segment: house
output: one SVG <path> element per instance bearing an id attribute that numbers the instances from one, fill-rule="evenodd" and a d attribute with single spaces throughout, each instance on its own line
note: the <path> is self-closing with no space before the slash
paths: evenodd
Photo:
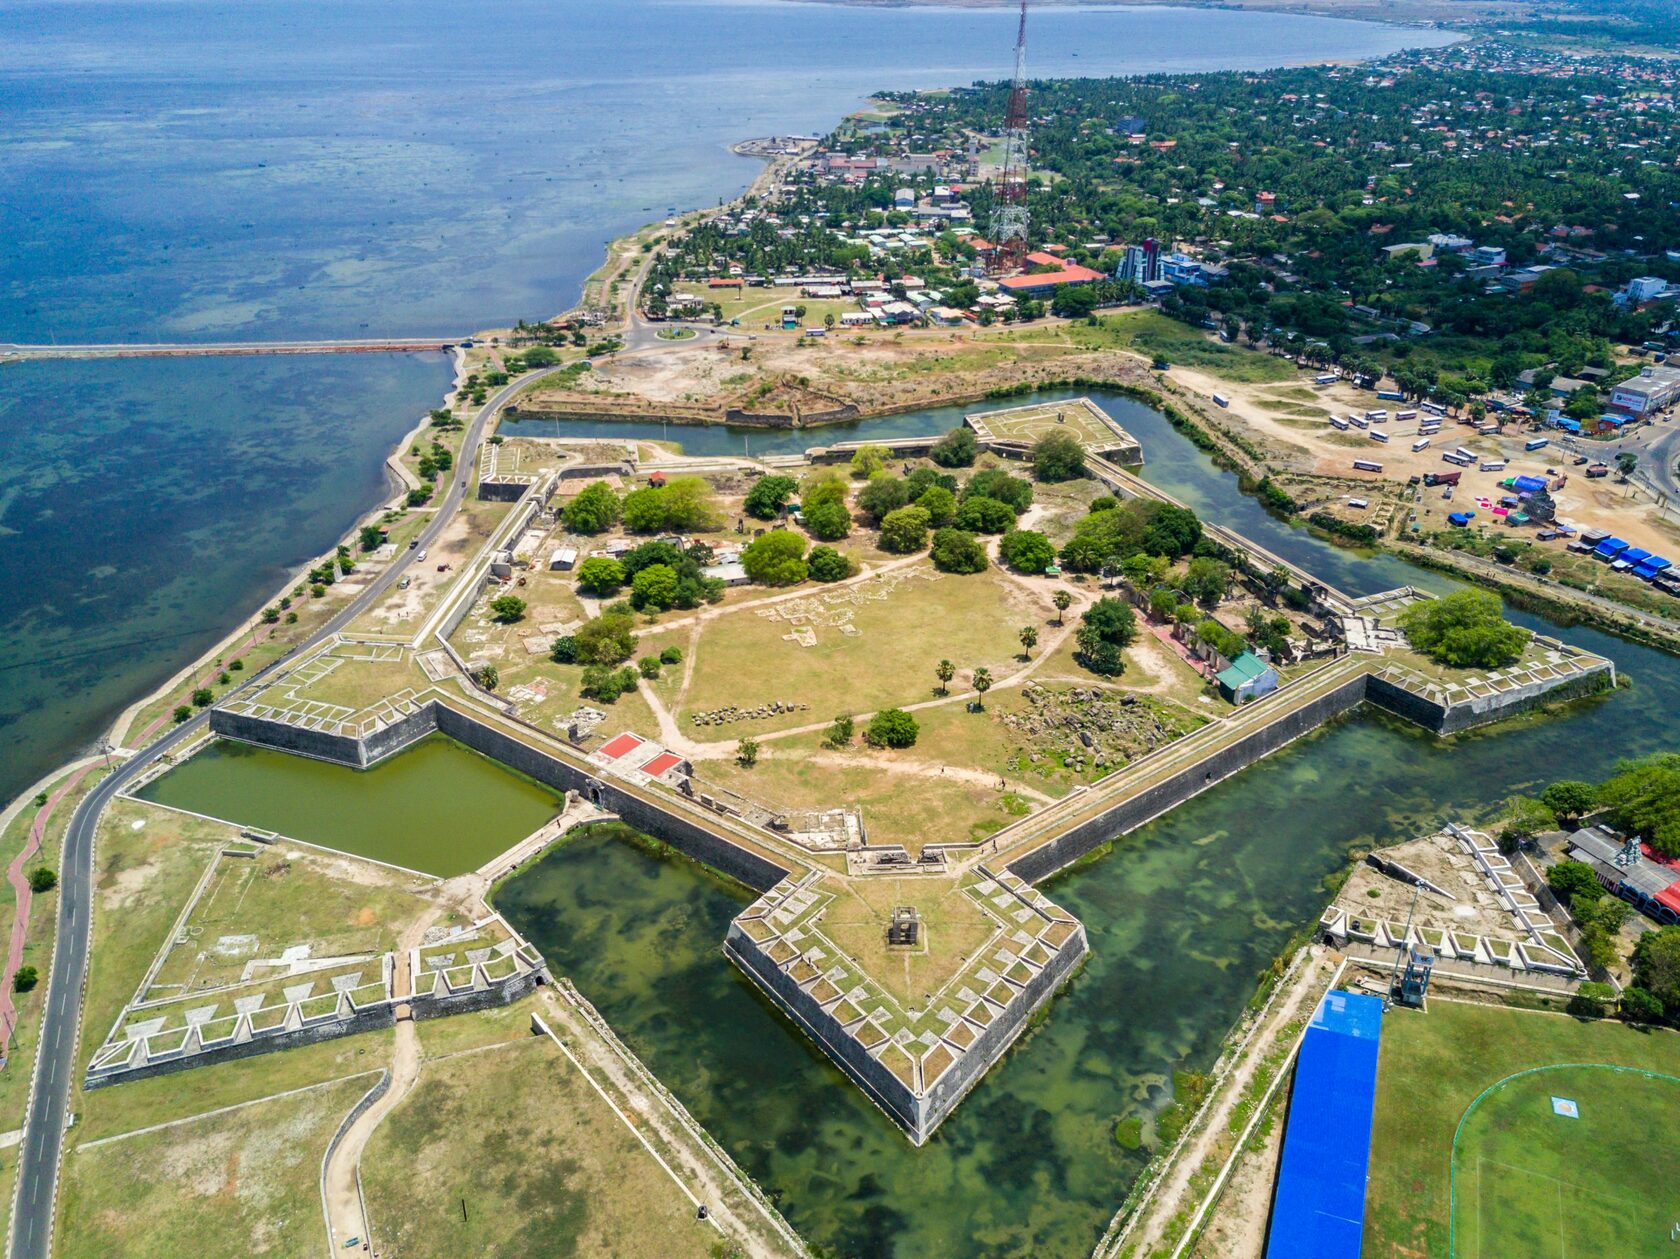
<path id="1" fill-rule="evenodd" d="M 1216 674 L 1216 680 L 1223 695 L 1231 702 L 1241 704 L 1261 697 L 1278 689 L 1279 679 L 1275 668 L 1251 652 L 1245 651 L 1225 669 Z"/>

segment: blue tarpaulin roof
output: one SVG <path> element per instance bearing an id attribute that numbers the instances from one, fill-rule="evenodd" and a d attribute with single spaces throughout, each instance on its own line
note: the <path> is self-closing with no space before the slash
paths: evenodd
<path id="1" fill-rule="evenodd" d="M 1557 421 L 1557 427 L 1573 433 L 1578 433 L 1582 430 L 1580 421 L 1570 418 L 1562 418 Z"/>
<path id="2" fill-rule="evenodd" d="M 1619 555 L 1628 548 L 1629 544 L 1625 541 L 1618 538 L 1607 538 L 1600 542 L 1595 549 L 1595 554 L 1604 557 L 1613 557 Z"/>
<path id="3" fill-rule="evenodd" d="M 1634 564 L 1641 563 L 1650 557 L 1650 552 L 1642 548 L 1630 546 L 1623 551 L 1619 558 L 1624 561 Z"/>
<path id="4" fill-rule="evenodd" d="M 1265 1259 L 1360 1259 L 1383 1001 L 1378 997 L 1334 991 L 1324 996 L 1303 1039 L 1296 1067 Z"/>
<path id="5" fill-rule="evenodd" d="M 1513 488 L 1522 493 L 1530 493 L 1546 488 L 1546 481 L 1541 478 L 1530 476 L 1516 476 L 1512 482 Z"/>

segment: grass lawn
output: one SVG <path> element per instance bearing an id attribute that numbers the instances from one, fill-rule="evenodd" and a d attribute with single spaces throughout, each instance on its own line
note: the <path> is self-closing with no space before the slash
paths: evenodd
<path id="1" fill-rule="evenodd" d="M 173 941 L 147 998 L 175 998 L 190 990 L 202 990 L 240 982 L 247 965 L 258 959 L 276 958 L 288 947 L 308 945 L 314 958 L 385 952 L 394 947 L 400 930 L 424 905 L 398 886 L 377 884 L 371 867 L 367 884 L 332 877 L 313 862 L 297 862 L 276 848 L 261 848 L 254 858 L 220 857 L 209 882 L 185 924 L 185 942 Z"/>
<path id="2" fill-rule="evenodd" d="M 1671 1073 L 1680 1059 L 1680 1033 L 1638 1030 L 1614 1022 L 1591 1022 L 1500 1007 L 1455 1004 L 1436 1000 L 1426 1014 L 1396 1008 L 1385 1019 L 1379 1068 L 1363 1254 L 1369 1259 L 1446 1259 L 1449 1255 L 1449 1171 L 1454 1134 L 1467 1109 L 1486 1088 L 1520 1071 L 1559 1064 L 1603 1063 Z M 1518 1166 L 1553 1175 L 1561 1165 L 1574 1169 L 1562 1175 L 1575 1185 L 1594 1174 L 1593 1160 L 1614 1156 L 1610 1146 L 1553 1152 L 1530 1140 L 1512 1161 Z M 1653 1163 L 1671 1192 L 1680 1167 L 1672 1144 L 1646 1141 L 1632 1161 Z M 1595 1184 L 1609 1195 L 1623 1196 L 1618 1184 L 1641 1186 L 1648 1172 L 1625 1160 L 1600 1163 L 1606 1179 Z M 1484 1151 L 1511 1147 L 1499 1121 L 1510 1111 L 1502 1106 L 1471 1125 L 1472 1139 Z M 1593 1118 L 1605 1100 L 1600 1091 L 1587 1092 L 1578 1074 L 1557 1094 L 1581 1099 L 1585 1133 L 1609 1138 Z M 1560 1187 L 1551 1181 L 1535 1181 L 1540 1186 L 1513 1205 L 1538 1212 L 1543 1202 L 1555 1221 Z M 1570 1247 L 1570 1254 L 1631 1255 L 1659 1252 L 1617 1249 L 1603 1233 L 1596 1243 Z M 1654 1216 L 1662 1214 L 1662 1244 L 1677 1206 L 1672 1198 L 1647 1202 Z M 1564 1252 L 1517 1246 L 1482 1255 L 1545 1255 Z M 1460 1245 L 1458 1254 L 1476 1259 L 1478 1252 Z M 1660 1128 L 1642 1118 L 1641 1133 Z M 1519 1106 L 1524 1093 L 1510 1095 Z M 1650 1220 L 1632 1221 L 1642 1229 Z"/>
<path id="3" fill-rule="evenodd" d="M 965 576 L 939 575 L 928 565 L 886 575 L 889 581 L 907 571 L 917 574 L 879 598 L 886 584 L 874 580 L 831 592 L 815 586 L 799 606 L 782 603 L 774 620 L 755 609 L 723 615 L 707 623 L 694 650 L 694 677 L 678 715 L 685 729 L 704 739 L 728 738 L 826 721 L 839 712 L 862 713 L 930 698 L 937 681 L 933 670 L 941 658 L 950 658 L 962 672 L 984 664 L 998 677 L 1015 670 L 1020 625 L 1042 623 L 1050 609 L 1048 587 L 1040 598 L 1029 596 L 994 572 Z M 809 710 L 717 726 L 691 726 L 690 715 L 731 706 L 750 708 L 775 700 L 807 703 Z M 809 647 L 789 639 L 803 627 L 816 642 Z M 849 633 L 832 623 L 850 612 Z M 787 618 L 807 614 L 804 627 Z"/>
<path id="4" fill-rule="evenodd" d="M 1640 1259 L 1674 1255 L 1675 1183 L 1680 1157 L 1666 1137 L 1680 1125 L 1680 1079 L 1656 1077 L 1610 1067 L 1577 1066 L 1546 1069 L 1505 1082 L 1477 1103 L 1464 1122 L 1454 1149 L 1454 1214 L 1451 1253 L 1464 1259 L 1488 1259 L 1513 1254 L 1549 1259 L 1598 1254 Z M 1576 1106 L 1576 1116 L 1557 1115 L 1554 1098 Z"/>
<path id="5" fill-rule="evenodd" d="M 710 1225 L 697 1222 L 689 1201 L 583 1077 L 548 1039 L 527 1038 L 523 1043 L 426 1062 L 417 1087 L 376 1132 L 363 1158 L 362 1175 L 371 1221 L 382 1253 L 390 1259 L 461 1256 L 612 1255 L 707 1256 L 719 1236 Z"/>
<path id="6" fill-rule="evenodd" d="M 954 880 L 900 879 L 852 880 L 834 884 L 838 896 L 825 913 L 822 927 L 832 941 L 906 1008 L 922 1008 L 925 1000 L 956 975 L 991 936 L 996 926 Z M 892 911 L 896 906 L 913 906 L 921 927 L 916 946 L 888 947 L 885 935 Z"/>
<path id="7" fill-rule="evenodd" d="M 113 1255 L 299 1255 L 320 1252 L 324 1239 L 318 1180 L 326 1144 L 352 1105 L 375 1081 L 370 1075 L 69 1154 L 66 1158 L 56 1239 L 60 1256 L 99 1259 Z M 178 1092 L 194 1091 L 177 1076 L 171 1086 Z M 214 1104 L 201 1101 L 199 1112 Z"/>

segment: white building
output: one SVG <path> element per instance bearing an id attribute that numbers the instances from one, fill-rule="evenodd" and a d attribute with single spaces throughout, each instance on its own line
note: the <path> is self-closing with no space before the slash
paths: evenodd
<path id="1" fill-rule="evenodd" d="M 1618 384 L 1611 395 L 1611 407 L 1639 417 L 1672 405 L 1680 396 L 1680 369 L 1666 366 L 1645 366 L 1640 375 Z"/>

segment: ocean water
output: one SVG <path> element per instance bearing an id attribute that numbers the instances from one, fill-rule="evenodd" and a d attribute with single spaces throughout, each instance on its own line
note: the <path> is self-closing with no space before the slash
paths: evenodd
<path id="1" fill-rule="evenodd" d="M 874 89 L 949 85 L 1008 73 L 1015 21 L 1009 12 L 700 0 L 513 0 L 495 5 L 361 0 L 0 0 L 0 343 L 196 340 L 458 333 L 566 309 L 609 238 L 676 208 L 711 204 L 740 190 L 760 167 L 726 148 L 751 135 L 823 130 Z M 281 571 L 330 545 L 377 497 L 379 463 L 389 443 L 447 387 L 439 360 L 241 360 L 0 366 L 0 799 L 30 782 L 94 737 L 121 709 L 259 606 Z M 1094 8 L 1033 14 L 1030 64 L 1036 75 L 1264 67 L 1308 59 L 1365 57 L 1450 38 L 1441 33 L 1312 18 L 1204 10 Z"/>
<path id="2" fill-rule="evenodd" d="M 383 459 L 436 401 L 451 375 L 443 354 L 33 362 L 0 367 L 0 799 L 7 799 L 99 736 L 120 711 L 200 654 L 260 607 L 294 568 L 334 546 L 350 522 L 384 498 Z"/>

